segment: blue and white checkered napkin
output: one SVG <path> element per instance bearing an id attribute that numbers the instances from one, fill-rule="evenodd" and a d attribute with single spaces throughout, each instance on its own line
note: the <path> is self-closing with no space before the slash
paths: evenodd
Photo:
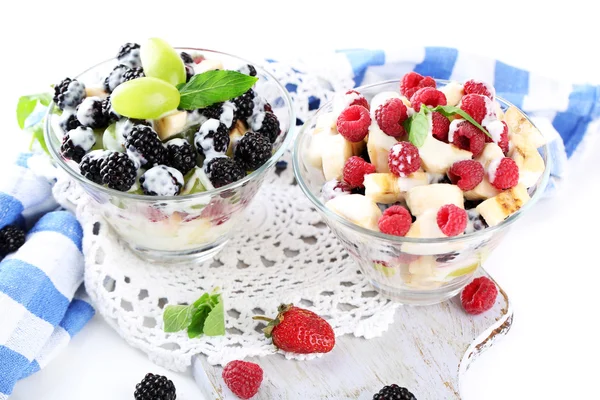
<path id="1" fill-rule="evenodd" d="M 37 176 L 26 166 L 32 154 L 19 156 L 16 164 L 3 171 L 0 177 L 0 228 L 9 225 L 19 225 L 29 229 L 25 243 L 17 252 L 10 255 L 0 262 L 0 400 L 8 398 L 16 382 L 44 367 L 94 315 L 94 310 L 87 302 L 73 297 L 83 280 L 84 261 L 82 251 L 82 228 L 74 216 L 66 211 L 52 211 L 58 207 L 51 194 L 52 182 Z"/>

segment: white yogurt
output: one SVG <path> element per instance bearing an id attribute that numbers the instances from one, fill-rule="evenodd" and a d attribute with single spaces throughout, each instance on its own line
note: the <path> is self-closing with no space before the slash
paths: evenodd
<path id="1" fill-rule="evenodd" d="M 79 106 L 77 110 L 77 118 L 81 124 L 85 126 L 89 126 L 93 125 L 95 121 L 93 118 L 92 110 L 94 106 L 94 103 L 103 101 L 98 97 L 86 97 L 83 101 Z"/>
<path id="2" fill-rule="evenodd" d="M 162 165 L 158 165 L 148 170 L 142 175 L 143 180 L 142 187 L 147 191 L 155 192 L 157 196 L 173 196 L 178 194 L 184 182 L 184 178 L 180 171 L 173 168 Z M 177 180 L 177 184 L 173 183 L 173 179 Z"/>
<path id="3" fill-rule="evenodd" d="M 494 182 L 496 174 L 496 172 L 500 163 L 503 158 L 498 158 L 491 161 L 488 166 L 488 171 L 487 169 L 488 174 L 489 182 L 492 183 Z"/>
<path id="4" fill-rule="evenodd" d="M 69 132 L 69 136 L 74 146 L 78 146 L 82 148 L 87 152 L 94 146 L 96 142 L 93 130 L 91 128 L 79 127 L 70 131 Z"/>
<path id="5" fill-rule="evenodd" d="M 230 102 L 231 101 L 227 101 L 223 103 L 222 108 L 222 112 L 220 118 L 220 122 L 224 124 L 227 128 L 231 128 L 233 123 L 234 116 L 234 112 L 238 109 L 237 108 L 234 103 Z"/>

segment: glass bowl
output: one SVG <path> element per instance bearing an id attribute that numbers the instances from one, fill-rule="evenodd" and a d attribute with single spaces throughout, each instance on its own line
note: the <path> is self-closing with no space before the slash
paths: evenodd
<path id="1" fill-rule="evenodd" d="M 307 151 L 312 139 L 312 132 L 320 115 L 332 111 L 335 103 L 329 102 L 321 107 L 314 116 L 305 123 L 299 131 L 295 142 L 293 158 L 294 173 L 301 189 L 317 210 L 351 256 L 358 264 L 362 273 L 374 288 L 384 296 L 404 304 L 426 305 L 439 303 L 456 295 L 471 279 L 481 265 L 509 231 L 509 227 L 534 205 L 543 193 L 548 181 L 550 168 L 550 159 L 547 144 L 538 150 L 545 161 L 545 170 L 535 185 L 528 190 L 532 198 L 519 210 L 498 225 L 455 237 L 433 238 L 412 238 L 393 236 L 359 226 L 330 210 L 322 201 L 321 192 L 325 179 L 321 170 L 314 167 L 307 158 Z M 398 91 L 400 80 L 393 80 L 356 88 L 370 101 L 375 94 L 385 91 Z M 496 98 L 504 110 L 513 105 L 501 99 Z M 436 80 L 439 88 L 445 86 L 449 81 Z"/>
<path id="2" fill-rule="evenodd" d="M 52 121 L 54 103 L 50 106 L 44 132 L 49 151 L 57 165 L 71 176 L 95 202 L 103 217 L 125 243 L 139 255 L 148 260 L 162 262 L 203 261 L 213 256 L 225 246 L 264 180 L 291 143 L 295 116 L 289 92 L 270 73 L 255 65 L 258 79 L 254 89 L 257 94 L 263 96 L 271 105 L 280 122 L 281 132 L 273 146 L 273 155 L 265 164 L 242 179 L 229 185 L 199 193 L 177 196 L 149 196 L 116 191 L 90 181 L 79 174 L 77 164 L 64 159 L 60 153 L 61 142 L 56 128 Z M 208 60 L 213 59 L 221 61 L 224 69 L 237 69 L 252 62 L 222 52 L 192 48 L 175 48 L 190 53 L 200 53 Z M 100 84 L 102 80 L 116 65 L 116 60 L 112 59 L 101 63 L 78 75 L 77 79 L 88 85 Z"/>

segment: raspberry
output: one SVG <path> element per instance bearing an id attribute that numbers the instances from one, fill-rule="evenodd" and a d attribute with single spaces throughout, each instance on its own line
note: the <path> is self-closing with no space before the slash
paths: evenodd
<path id="1" fill-rule="evenodd" d="M 381 232 L 387 234 L 398 236 L 405 236 L 411 227 L 412 222 L 412 218 L 409 211 L 404 207 L 396 205 L 386 209 L 382 216 L 379 220 L 378 225 Z"/>
<path id="2" fill-rule="evenodd" d="M 492 161 L 488 167 L 488 174 L 490 183 L 499 190 L 504 190 L 509 189 L 517 185 L 519 180 L 519 168 L 513 159 L 506 157 Z"/>
<path id="3" fill-rule="evenodd" d="M 471 79 L 465 82 L 463 86 L 463 90 L 465 95 L 472 94 L 477 94 L 485 96 L 493 100 L 494 98 L 495 91 L 493 87 L 484 82 Z"/>
<path id="4" fill-rule="evenodd" d="M 398 138 L 405 134 L 405 130 L 402 124 L 408 117 L 406 105 L 401 100 L 396 98 L 393 98 L 388 100 L 376 109 L 375 113 L 375 117 L 378 125 L 384 133 L 390 136 Z"/>
<path id="5" fill-rule="evenodd" d="M 437 215 L 437 224 L 441 231 L 447 236 L 456 236 L 465 231 L 467 224 L 467 214 L 465 210 L 453 204 L 446 204 L 439 209 Z"/>
<path id="6" fill-rule="evenodd" d="M 347 105 L 349 106 L 358 105 L 370 110 L 370 106 L 368 102 L 364 96 L 358 92 L 354 90 L 349 90 L 344 96 L 350 100 L 352 101 Z"/>
<path id="7" fill-rule="evenodd" d="M 237 360 L 228 363 L 224 368 L 222 372 L 222 377 L 225 383 L 230 390 L 241 399 L 249 399 L 257 393 L 263 380 L 263 370 L 258 364 Z"/>
<path id="8" fill-rule="evenodd" d="M 334 179 L 327 182 L 323 185 L 321 192 L 325 203 L 326 202 L 341 195 L 351 194 L 352 189 L 349 184 L 345 182 L 341 182 Z"/>
<path id="9" fill-rule="evenodd" d="M 493 108 L 491 104 L 491 100 L 487 97 L 479 94 L 469 94 L 462 97 L 460 104 L 460 108 L 470 116 L 477 122 L 481 124 L 484 118 L 489 114 L 493 114 Z"/>
<path id="10" fill-rule="evenodd" d="M 388 157 L 388 165 L 391 172 L 396 175 L 401 177 L 409 175 L 416 171 L 420 168 L 421 160 L 417 148 L 412 144 L 408 142 L 398 142 L 391 147 Z"/>
<path id="11" fill-rule="evenodd" d="M 461 303 L 465 311 L 470 314 L 475 315 L 480 314 L 492 308 L 495 303 L 498 292 L 496 285 L 488 278 L 482 276 L 475 279 L 466 286 L 461 293 Z"/>
<path id="12" fill-rule="evenodd" d="M 442 114 L 435 111 L 431 113 L 432 117 L 432 135 L 437 139 L 446 143 L 448 143 L 448 135 L 450 124 L 449 119 Z"/>
<path id="13" fill-rule="evenodd" d="M 343 173 L 343 178 L 345 182 L 349 184 L 352 188 L 356 188 L 363 187 L 364 177 L 367 174 L 375 173 L 376 169 L 374 165 L 368 163 L 360 157 L 356 156 L 351 156 L 346 162 L 344 166 Z"/>
<path id="14" fill-rule="evenodd" d="M 411 98 L 414 93 L 418 90 L 424 87 L 429 87 L 436 88 L 436 83 L 434 79 L 430 77 L 425 77 L 415 72 L 410 72 L 403 76 L 400 85 L 400 91 L 406 98 Z"/>
<path id="15" fill-rule="evenodd" d="M 486 142 L 492 142 L 496 143 L 500 147 L 504 154 L 508 154 L 509 146 L 508 127 L 505 121 L 495 120 L 486 125 L 485 127 L 492 137 L 485 135 Z"/>
<path id="16" fill-rule="evenodd" d="M 457 185 L 462 191 L 468 191 L 473 189 L 483 180 L 484 174 L 484 168 L 480 163 L 474 160 L 463 160 L 454 163 L 448 171 L 448 175 L 452 183 Z"/>
<path id="17" fill-rule="evenodd" d="M 485 145 L 485 139 L 486 135 L 480 130 L 468 121 L 460 120 L 456 120 L 451 123 L 450 128 L 449 136 L 448 138 L 451 143 L 464 150 L 472 152 L 474 157 L 478 157 L 481 153 Z"/>
<path id="18" fill-rule="evenodd" d="M 350 142 L 359 142 L 363 140 L 368 133 L 368 129 L 371 122 L 371 118 L 368 110 L 362 106 L 356 105 L 348 107 L 342 111 L 337 120 L 337 129 L 340 134 Z"/>
<path id="19" fill-rule="evenodd" d="M 410 99 L 411 104 L 413 108 L 416 112 L 420 111 L 421 104 L 425 104 L 427 106 L 434 107 L 440 105 L 446 105 L 447 101 L 446 97 L 443 92 L 431 87 L 425 87 L 420 89 L 413 94 Z"/>

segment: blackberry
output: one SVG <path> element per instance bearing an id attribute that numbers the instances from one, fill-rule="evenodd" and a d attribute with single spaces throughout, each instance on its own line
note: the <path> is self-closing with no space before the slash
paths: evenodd
<path id="1" fill-rule="evenodd" d="M 178 170 L 184 175 L 196 166 L 196 155 L 192 146 L 186 139 L 173 139 L 166 143 L 167 155 L 167 165 Z"/>
<path id="2" fill-rule="evenodd" d="M 124 192 L 129 190 L 133 185 L 137 177 L 137 171 L 134 163 L 127 154 L 118 152 L 112 152 L 103 158 L 100 167 L 100 174 L 102 182 L 112 189 Z"/>
<path id="3" fill-rule="evenodd" d="M 106 128 L 109 123 L 109 118 L 105 114 L 103 108 L 103 100 L 98 97 L 88 97 L 77 107 L 77 118 L 82 126 L 89 127 L 93 129 Z"/>
<path id="4" fill-rule="evenodd" d="M 234 126 L 237 120 L 237 115 L 236 111 L 237 107 L 233 102 L 227 101 L 223 103 L 217 103 L 205 108 L 200 110 L 201 114 L 208 119 L 215 119 L 220 121 L 225 124 L 228 129 Z"/>
<path id="5" fill-rule="evenodd" d="M 218 157 L 210 160 L 205 166 L 205 171 L 208 177 L 215 188 L 218 188 L 229 184 L 239 180 L 246 176 L 245 172 L 238 162 L 233 159 L 226 157 Z"/>
<path id="6" fill-rule="evenodd" d="M 164 376 L 148 373 L 141 382 L 136 385 L 136 389 L 134 395 L 135 400 L 176 400 L 176 389 L 172 381 L 168 379 Z"/>
<path id="7" fill-rule="evenodd" d="M 94 150 L 84 156 L 79 164 L 80 171 L 81 175 L 90 180 L 98 184 L 102 184 L 101 165 L 104 160 L 109 153 L 104 150 Z"/>
<path id="8" fill-rule="evenodd" d="M 129 132 L 128 136 L 125 141 L 125 147 L 131 158 L 139 160 L 141 165 L 145 165 L 146 168 L 150 168 L 155 165 L 164 164 L 166 163 L 167 150 L 165 149 L 156 132 L 151 127 L 143 125 L 135 125 Z"/>
<path id="9" fill-rule="evenodd" d="M 238 71 L 243 74 L 251 76 L 256 76 L 257 74 L 257 72 L 254 66 L 250 64 L 247 64 L 239 69 Z"/>
<path id="10" fill-rule="evenodd" d="M 64 132 L 67 132 L 81 126 L 81 124 L 77 118 L 76 114 L 65 111 L 61 116 L 59 120 L 59 125 Z"/>
<path id="11" fill-rule="evenodd" d="M 136 43 L 127 43 L 122 45 L 117 55 L 117 58 L 120 63 L 130 68 L 136 68 L 141 66 L 140 51 L 140 45 Z"/>
<path id="12" fill-rule="evenodd" d="M 381 389 L 378 393 L 373 396 L 373 400 L 416 400 L 416 397 L 407 389 L 403 387 L 399 387 L 396 383 Z"/>
<path id="13" fill-rule="evenodd" d="M 104 99 L 102 103 L 102 107 L 103 113 L 107 119 L 109 124 L 114 121 L 118 121 L 120 119 L 120 115 L 116 113 L 112 107 L 111 99 L 110 96 L 108 98 Z"/>
<path id="14" fill-rule="evenodd" d="M 78 128 L 71 130 L 64 135 L 62 144 L 60 150 L 62 156 L 67 159 L 70 159 L 78 163 L 82 160 L 83 156 L 95 145 L 95 138 L 93 130 L 91 128 L 79 127 Z"/>
<path id="15" fill-rule="evenodd" d="M 272 155 L 272 145 L 266 137 L 259 133 L 255 132 L 247 132 L 238 142 L 235 148 L 234 157 L 245 170 L 250 171 L 255 170 L 264 164 Z"/>
<path id="16" fill-rule="evenodd" d="M 62 111 L 66 108 L 75 108 L 81 103 L 86 96 L 85 85 L 77 80 L 73 80 L 67 77 L 54 87 L 54 93 L 53 100 Z"/>
<path id="17" fill-rule="evenodd" d="M 5 256 L 18 250 L 25 242 L 25 232 L 20 228 L 14 225 L 8 225 L 0 229 L 0 259 L 4 258 Z"/>
<path id="18" fill-rule="evenodd" d="M 194 62 L 193 58 L 192 57 L 189 53 L 185 52 L 181 52 L 180 55 L 181 58 L 185 65 L 186 64 L 193 64 Z"/>
<path id="19" fill-rule="evenodd" d="M 203 124 L 202 124 L 199 130 L 195 133 L 194 142 L 197 151 L 200 156 L 207 157 L 216 153 L 218 155 L 226 153 L 230 142 L 229 132 L 226 126 L 215 119 L 210 119 Z"/>
<path id="20" fill-rule="evenodd" d="M 154 196 L 173 196 L 179 194 L 184 184 L 184 178 L 180 171 L 174 168 L 163 165 L 157 165 L 145 172 L 140 178 L 140 184 L 144 193 L 144 194 Z"/>
<path id="21" fill-rule="evenodd" d="M 236 117 L 242 120 L 246 120 L 252 116 L 254 107 L 254 101 L 255 95 L 253 90 L 250 89 L 242 95 L 237 97 L 232 100 L 236 107 Z"/>
<path id="22" fill-rule="evenodd" d="M 436 262 L 437 262 L 443 263 L 450 262 L 456 259 L 456 257 L 461 253 L 455 252 L 451 252 L 449 253 L 443 254 L 437 257 L 436 258 Z"/>
<path id="23" fill-rule="evenodd" d="M 256 131 L 262 134 L 269 139 L 271 143 L 274 143 L 277 137 L 281 132 L 279 123 L 278 119 L 274 113 L 270 112 L 265 112 L 263 120 L 261 125 L 259 129 L 256 129 Z"/>
<path id="24" fill-rule="evenodd" d="M 129 69 L 124 73 L 122 78 L 124 83 L 125 82 L 142 77 L 145 77 L 145 75 L 142 67 L 136 67 L 138 68 L 133 68 Z"/>
<path id="25" fill-rule="evenodd" d="M 124 73 L 130 69 L 125 65 L 119 64 L 111 71 L 104 81 L 104 88 L 107 93 L 111 93 L 115 90 L 117 86 L 124 82 L 123 77 Z"/>

